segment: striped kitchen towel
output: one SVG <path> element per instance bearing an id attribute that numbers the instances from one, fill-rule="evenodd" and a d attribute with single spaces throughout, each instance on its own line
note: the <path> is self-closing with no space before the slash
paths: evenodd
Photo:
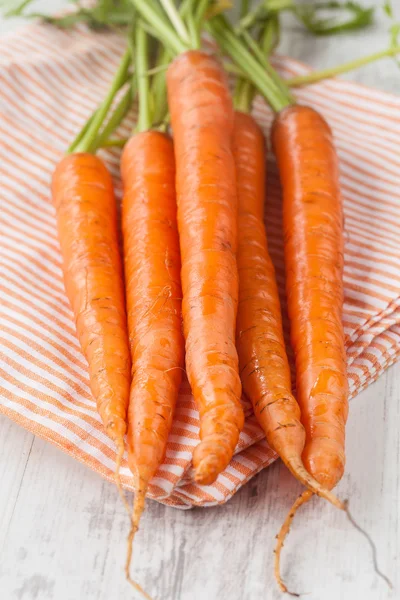
<path id="1" fill-rule="evenodd" d="M 1 39 L 0 66 L 0 195 L 1 202 L 0 283 L 0 411 L 32 432 L 52 442 L 108 479 L 112 480 L 115 457 L 113 445 L 104 432 L 88 387 L 87 367 L 76 339 L 71 311 L 64 293 L 54 211 L 50 197 L 49 183 L 55 164 L 105 92 L 123 51 L 123 41 L 115 34 L 90 32 L 82 27 L 69 31 L 58 30 L 50 26 L 34 24 Z M 297 92 L 299 99 L 321 111 L 333 129 L 340 158 L 345 218 L 345 291 L 344 322 L 347 339 L 348 374 L 352 396 L 372 382 L 398 358 L 400 345 L 400 98 L 343 81 L 331 80 Z M 182 387 L 165 461 L 152 483 L 150 496 L 164 503 L 182 508 L 223 503 L 250 478 L 277 458 L 266 443 L 247 403 L 247 419 L 234 459 L 214 485 L 200 488 L 191 478 L 191 456 L 198 439 L 199 419 L 186 381 Z M 284 278 L 282 250 L 280 189 L 275 164 L 270 156 L 268 167 L 268 194 L 266 210 L 270 250 L 274 260 L 283 303 Z M 268 135 L 272 114 L 263 101 L 257 98 L 253 113 Z M 114 177 L 118 200 L 121 196 L 118 164 L 119 150 L 102 153 Z M 275 62 L 284 75 L 291 76 L 306 72 L 306 67 L 287 59 L 277 58 Z M 121 474 L 125 487 L 132 490 L 132 480 L 125 461 Z M 128 134 L 135 117 L 131 114 L 118 132 L 123 136 Z"/>

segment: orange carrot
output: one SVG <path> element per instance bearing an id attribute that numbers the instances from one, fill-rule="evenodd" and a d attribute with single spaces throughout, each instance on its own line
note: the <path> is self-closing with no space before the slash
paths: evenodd
<path id="1" fill-rule="evenodd" d="M 134 477 L 134 503 L 125 570 L 127 579 L 145 598 L 150 597 L 130 576 L 133 541 L 144 507 L 149 484 L 165 457 L 168 436 L 172 425 L 173 415 L 181 381 L 184 361 L 184 343 L 182 331 L 180 267 L 181 268 L 176 206 L 174 149 L 171 139 L 161 132 L 153 130 L 152 96 L 148 76 L 148 37 L 139 20 L 135 29 L 135 69 L 138 89 L 139 105 L 138 119 L 134 134 L 125 146 L 121 161 L 121 172 L 124 189 L 122 215 L 129 335 L 132 360 L 132 376 L 128 413 L 128 462 Z M 157 114 L 163 114 L 166 107 L 157 106 Z"/>
<path id="2" fill-rule="evenodd" d="M 116 207 L 111 176 L 103 162 L 93 154 L 99 147 L 99 132 L 111 108 L 116 93 L 126 83 L 130 60 L 130 50 L 126 49 L 107 94 L 100 106 L 86 123 L 68 150 L 69 154 L 60 161 L 53 175 L 52 186 L 53 201 L 56 209 L 66 291 L 74 314 L 78 337 L 89 367 L 90 386 L 107 433 L 117 446 L 116 481 L 119 492 L 123 497 L 119 476 L 119 470 L 124 450 L 124 436 L 126 432 L 126 415 L 129 396 L 131 362 L 128 339 L 122 262 L 120 257 Z M 118 125 L 126 112 L 126 97 L 130 97 L 133 91 L 131 86 L 111 115 L 106 129 L 110 132 Z"/>
<path id="3" fill-rule="evenodd" d="M 307 469 L 325 488 L 332 489 L 342 477 L 345 463 L 345 427 L 348 411 L 348 386 L 346 374 L 346 359 L 342 321 L 343 289 L 343 221 L 337 159 L 330 129 L 322 117 L 312 109 L 304 106 L 293 106 L 280 112 L 276 118 L 273 130 L 273 143 L 283 185 L 285 253 L 289 318 L 291 323 L 291 337 L 296 359 L 297 395 L 306 432 L 306 443 L 302 457 Z"/>
<path id="4" fill-rule="evenodd" d="M 179 242 L 176 219 L 175 172 L 173 145 L 170 139 L 160 132 L 148 130 L 133 136 L 126 145 L 121 160 L 121 171 L 124 187 L 122 215 L 129 332 L 133 375 L 128 414 L 128 462 L 134 477 L 135 496 L 134 523 L 138 524 L 149 483 L 163 460 L 181 379 L 184 360 L 184 346 L 181 321 L 181 298 Z"/>
<path id="5" fill-rule="evenodd" d="M 252 402 L 256 418 L 265 432 L 268 442 L 299 481 L 315 492 L 341 507 L 341 503 L 308 474 L 301 459 L 305 441 L 305 432 L 300 420 L 300 409 L 291 392 L 290 372 L 282 329 L 280 304 L 274 268 L 268 252 L 263 216 L 265 193 L 265 165 L 266 159 L 264 138 L 261 130 L 250 115 L 237 111 L 235 115 L 235 122 L 233 148 L 236 165 L 238 200 L 238 227 L 240 232 L 237 257 L 239 276 L 239 302 L 237 324 L 237 344 L 241 378 L 244 391 Z"/>
<path id="6" fill-rule="evenodd" d="M 274 148 L 278 163 L 283 187 L 283 206 L 288 309 L 291 326 L 291 336 L 296 362 L 297 395 L 306 432 L 306 444 L 302 455 L 305 466 L 315 479 L 326 488 L 332 489 L 342 477 L 345 464 L 345 427 L 348 411 L 348 386 L 346 374 L 346 359 L 342 321 L 343 289 L 342 275 L 343 267 L 343 221 L 337 159 L 329 126 L 321 116 L 311 108 L 297 105 L 282 110 L 276 117 L 272 134 Z M 279 574 L 280 553 L 294 515 L 298 508 L 312 497 L 310 491 L 305 491 L 293 505 L 278 535 L 275 556 L 275 573 L 281 591 L 288 591 Z"/>
<path id="7" fill-rule="evenodd" d="M 193 460 L 196 482 L 209 485 L 228 464 L 234 452 L 245 419 L 240 402 L 241 386 L 238 371 L 238 359 L 235 344 L 235 330 L 238 296 L 238 281 L 236 260 L 237 230 L 237 211 L 234 161 L 231 148 L 233 129 L 233 108 L 225 76 L 218 62 L 212 57 L 200 51 L 192 50 L 182 54 L 170 65 L 167 75 L 168 96 L 174 137 L 177 174 L 176 180 L 178 207 L 178 222 L 182 260 L 183 316 L 186 345 L 186 370 L 200 414 L 200 443 L 195 450 Z"/>
<path id="8" fill-rule="evenodd" d="M 78 337 L 89 367 L 91 389 L 107 433 L 115 441 L 120 457 L 123 451 L 130 380 L 130 357 L 127 330 L 122 265 L 119 251 L 116 209 L 111 176 L 100 159 L 90 153 L 77 153 L 66 156 L 58 165 L 53 176 L 52 187 L 53 201 L 56 209 L 66 291 L 74 314 Z"/>

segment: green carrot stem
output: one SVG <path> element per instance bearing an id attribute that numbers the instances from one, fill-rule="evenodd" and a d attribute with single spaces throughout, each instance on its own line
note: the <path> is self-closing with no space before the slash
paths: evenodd
<path id="1" fill-rule="evenodd" d="M 95 149 L 96 139 L 100 129 L 107 115 L 116 94 L 125 80 L 129 68 L 131 57 L 130 49 L 127 49 L 124 54 L 107 95 L 95 115 L 86 133 L 80 141 L 74 148 L 74 152 L 93 152 Z"/>
<path id="2" fill-rule="evenodd" d="M 280 31 L 279 14 L 272 14 L 268 19 L 260 38 L 260 44 L 261 50 L 265 56 L 270 56 L 279 44 L 280 38 Z"/>
<path id="3" fill-rule="evenodd" d="M 128 140 L 128 138 L 118 139 L 114 139 L 110 138 L 112 139 L 107 139 L 102 142 L 101 147 L 105 148 L 114 147 L 124 147 Z"/>
<path id="4" fill-rule="evenodd" d="M 142 23 L 142 27 L 146 33 L 155 39 L 159 39 L 167 46 L 168 46 L 167 42 L 162 37 L 157 30 L 148 23 L 144 21 Z"/>
<path id="5" fill-rule="evenodd" d="M 159 75 L 160 73 L 164 73 L 168 70 L 169 62 L 164 64 L 159 64 L 156 66 L 149 69 L 147 73 L 149 75 L 156 76 L 154 75 Z"/>
<path id="6" fill-rule="evenodd" d="M 287 106 L 293 103 L 289 93 L 284 92 L 277 87 L 274 81 L 269 74 L 251 53 L 247 49 L 243 43 L 231 29 L 223 17 L 219 16 L 212 19 L 207 26 L 224 52 L 229 55 L 232 59 L 242 70 L 246 76 L 267 100 L 273 109 L 278 112 Z"/>
<path id="7" fill-rule="evenodd" d="M 258 61 L 266 70 L 278 89 L 291 100 L 292 103 L 295 103 L 295 99 L 288 89 L 286 85 L 281 78 L 272 67 L 269 62 L 268 57 L 269 55 L 263 53 L 260 47 L 248 32 L 246 30 L 241 34 L 246 44 L 253 53 L 255 57 Z"/>
<path id="8" fill-rule="evenodd" d="M 193 8 L 193 4 L 194 4 L 193 0 L 182 0 L 179 11 L 180 15 L 182 19 L 186 19 L 186 18 L 188 14 Z"/>
<path id="9" fill-rule="evenodd" d="M 200 49 L 201 43 L 200 31 L 196 24 L 195 18 L 192 12 L 189 12 L 187 16 L 186 20 L 188 27 L 191 43 L 191 48 L 196 49 Z"/>
<path id="10" fill-rule="evenodd" d="M 138 95 L 138 102 L 139 104 L 137 124 L 135 128 L 135 132 L 141 132 L 149 130 L 152 124 L 152 118 L 150 104 L 150 90 L 148 74 L 149 65 L 148 56 L 148 37 L 139 20 L 135 33 L 136 68 L 136 72 Z"/>
<path id="11" fill-rule="evenodd" d="M 246 14 L 241 15 L 240 20 L 235 30 L 240 33 L 250 28 L 257 22 L 261 15 L 265 11 L 265 7 L 263 2 L 262 2 L 251 10 L 246 11 Z"/>
<path id="12" fill-rule="evenodd" d="M 24 10 L 28 5 L 32 3 L 32 0 L 23 0 L 22 2 L 13 8 L 8 9 L 5 13 L 6 18 L 7 17 L 16 16 L 22 16 L 22 14 Z M 6 8 L 7 9 L 7 5 L 6 4 Z"/>
<path id="13" fill-rule="evenodd" d="M 265 19 L 257 35 L 258 44 L 253 38 L 247 30 L 243 31 L 241 35 L 244 41 L 252 52 L 274 81 L 277 87 L 281 90 L 283 94 L 287 95 L 287 88 L 278 75 L 270 65 L 268 59 L 272 52 L 279 37 L 279 19 L 278 14 L 272 14 L 269 18 Z M 255 93 L 255 87 L 247 78 L 239 78 L 234 97 L 235 108 L 243 112 L 250 112 Z M 244 4 L 248 4 L 243 1 L 241 16 L 245 16 Z M 290 98 L 295 101 L 294 97 Z"/>
<path id="14" fill-rule="evenodd" d="M 183 20 L 173 1 L 174 0 L 160 0 L 160 1 L 174 28 L 176 32 L 183 42 L 188 43 L 190 42 L 189 35 Z"/>
<path id="15" fill-rule="evenodd" d="M 165 46 L 169 48 L 173 54 L 178 55 L 189 49 L 188 45 L 182 41 L 176 33 L 172 26 L 165 22 L 154 7 L 145 0 L 130 0 L 137 10 L 157 34 L 160 39 L 164 42 Z"/>
<path id="16" fill-rule="evenodd" d="M 87 133 L 88 130 L 98 112 L 102 104 L 93 112 L 80 131 L 74 140 L 71 144 L 67 151 L 68 154 L 73 153 L 78 145 Z M 127 71 L 125 78 L 121 82 L 121 89 L 131 77 Z M 109 130 L 108 137 L 110 136 L 113 130 Z M 96 140 L 96 150 L 99 146 Z M 114 127 L 114 130 L 118 126 L 118 122 Z M 110 120 L 112 120 L 113 114 Z"/>
<path id="17" fill-rule="evenodd" d="M 234 102 L 235 110 L 240 111 L 246 113 L 250 112 L 254 94 L 254 86 L 247 80 L 241 80 L 241 85 L 237 87 L 234 96 Z"/>
<path id="18" fill-rule="evenodd" d="M 362 57 L 335 67 L 313 72 L 309 74 L 292 78 L 286 80 L 286 84 L 292 87 L 296 87 L 317 82 L 327 78 L 333 77 L 350 71 L 366 65 L 382 58 L 393 56 L 400 53 L 400 46 L 391 48 Z"/>
<path id="19" fill-rule="evenodd" d="M 163 133 L 167 133 L 170 120 L 170 115 L 168 112 L 165 116 L 164 120 L 162 120 L 159 124 L 155 124 L 153 128 L 158 131 Z"/>
<path id="20" fill-rule="evenodd" d="M 238 77 L 243 77 L 244 73 L 242 69 L 235 64 L 226 60 L 222 60 L 222 62 L 224 69 L 227 73 L 229 73 Z"/>
<path id="21" fill-rule="evenodd" d="M 167 49 L 161 47 L 157 61 L 157 70 L 152 79 L 151 88 L 151 95 L 153 99 L 153 121 L 155 124 L 160 123 L 164 120 L 168 111 L 167 104 L 166 71 L 171 60 L 171 56 Z"/>
<path id="22" fill-rule="evenodd" d="M 242 0 L 241 4 L 240 13 L 240 18 L 244 18 L 248 13 L 249 12 L 250 4 L 249 0 Z"/>
<path id="23" fill-rule="evenodd" d="M 219 0 L 214 4 L 210 5 L 207 11 L 206 16 L 207 19 L 210 19 L 221 14 L 227 10 L 231 8 L 231 0 Z"/>
<path id="24" fill-rule="evenodd" d="M 295 11 L 297 4 L 292 0 L 270 0 L 267 2 L 262 2 L 257 5 L 251 10 L 248 11 L 246 15 L 242 15 L 235 29 L 238 33 L 242 33 L 245 30 L 251 29 L 256 23 L 265 19 L 277 15 L 281 12 L 286 11 Z"/>
<path id="25" fill-rule="evenodd" d="M 206 14 L 209 4 L 209 0 L 199 0 L 194 19 L 195 19 L 195 23 L 198 30 L 200 32 L 202 24 Z"/>
<path id="26" fill-rule="evenodd" d="M 96 109 L 91 115 L 86 122 L 73 141 L 69 147 L 67 151 L 67 154 L 73 153 L 75 151 L 75 147 L 79 144 L 86 134 L 94 119 L 98 111 L 98 109 Z"/>
<path id="27" fill-rule="evenodd" d="M 102 147 L 122 121 L 132 105 L 133 100 L 136 94 L 137 84 L 136 86 L 136 81 L 133 81 L 128 88 L 116 107 L 110 118 L 98 137 L 96 141 L 96 148 Z"/>

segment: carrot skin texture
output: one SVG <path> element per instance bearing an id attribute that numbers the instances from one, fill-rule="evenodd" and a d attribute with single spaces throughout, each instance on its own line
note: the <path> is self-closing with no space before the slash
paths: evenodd
<path id="1" fill-rule="evenodd" d="M 121 161 L 121 171 L 124 188 L 122 212 L 129 334 L 132 359 L 132 381 L 128 413 L 128 461 L 135 478 L 135 485 L 138 496 L 144 491 L 163 460 L 181 380 L 184 361 L 184 345 L 181 312 L 180 255 L 176 216 L 175 167 L 173 144 L 169 137 L 156 131 L 146 131 L 133 136 L 125 147 Z M 139 516 L 144 507 L 135 506 Z"/>
<path id="2" fill-rule="evenodd" d="M 300 420 L 300 409 L 291 392 L 291 379 L 282 328 L 280 303 L 274 268 L 268 252 L 267 239 L 263 219 L 266 179 L 266 158 L 264 136 L 254 119 L 248 114 L 236 111 L 233 147 L 237 172 L 239 241 L 237 258 L 239 274 L 239 305 L 237 323 L 237 345 L 242 383 L 245 394 L 252 402 L 256 417 L 265 432 L 269 444 L 287 464 L 299 459 L 305 445 L 305 432 Z"/>
<path id="3" fill-rule="evenodd" d="M 178 222 L 182 261 L 183 317 L 186 346 L 186 369 L 200 416 L 200 443 L 195 450 L 193 460 L 196 482 L 203 484 L 211 484 L 228 464 L 234 452 L 245 417 L 240 403 L 241 385 L 238 370 L 238 359 L 235 344 L 235 331 L 238 296 L 238 280 L 236 260 L 237 238 L 237 213 L 235 169 L 231 146 L 233 130 L 233 108 L 225 76 L 218 62 L 212 57 L 200 51 L 188 51 L 173 61 L 167 73 L 168 97 L 173 131 L 177 172 L 176 183 L 178 206 Z"/>
<path id="4" fill-rule="evenodd" d="M 321 116 L 310 107 L 294 106 L 286 109 L 277 115 L 273 129 L 273 144 L 279 167 L 283 189 L 283 206 L 288 309 L 291 326 L 291 338 L 296 360 L 297 384 L 297 396 L 306 433 L 306 444 L 303 453 L 303 461 L 308 471 L 326 488 L 332 489 L 342 477 L 345 464 L 345 425 L 348 413 L 348 385 L 346 373 L 346 359 L 342 321 L 343 293 L 343 221 L 337 158 L 330 128 Z"/>
<path id="5" fill-rule="evenodd" d="M 122 263 L 119 250 L 116 207 L 111 176 L 102 161 L 94 155 L 86 153 L 77 153 L 64 157 L 55 170 L 52 181 L 53 202 L 56 209 L 59 239 L 62 254 L 65 288 L 74 314 L 78 338 L 89 366 L 90 386 L 107 433 L 120 446 L 126 431 L 126 416 L 129 394 L 131 366 L 127 329 Z"/>

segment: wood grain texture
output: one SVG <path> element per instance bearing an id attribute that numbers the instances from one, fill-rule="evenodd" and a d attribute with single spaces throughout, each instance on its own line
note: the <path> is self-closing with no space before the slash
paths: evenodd
<path id="1" fill-rule="evenodd" d="M 8 515 L 2 522 L 0 582 L 5 598 L 15 600 L 58 600 L 131 598 L 131 593 L 124 581 L 122 569 L 128 520 L 113 487 L 56 448 L 0 419 L 0 466 L 3 484 L 0 496 L 0 514 Z M 178 511 L 150 501 L 136 540 L 135 573 L 153 597 L 164 600 L 274 600 L 279 598 L 272 577 L 274 537 L 284 515 L 301 488 L 280 463 L 276 463 L 245 486 L 227 505 L 215 508 Z M 396 366 L 350 404 L 347 472 L 337 490 L 341 496 L 350 498 L 352 512 L 376 542 L 380 566 L 389 574 L 398 591 L 400 584 L 399 567 L 400 539 L 398 529 L 400 450 L 399 420 L 400 368 Z M 292 588 L 309 594 L 309 600 L 334 600 L 361 597 L 367 600 L 385 600 L 390 597 L 386 586 L 373 573 L 370 550 L 363 537 L 351 527 L 342 514 L 320 500 L 315 500 L 299 514 L 285 548 L 283 570 Z"/>
<path id="2" fill-rule="evenodd" d="M 134 596 L 122 577 L 128 521 L 114 487 L 58 449 L 0 417 L 0 597 L 5 600 L 127 600 Z M 373 572 L 370 551 L 363 537 L 351 527 L 342 514 L 320 500 L 314 500 L 300 512 L 284 550 L 283 572 L 292 589 L 309 593 L 306 600 L 348 600 L 352 598 L 383 600 L 400 597 L 400 546 L 399 523 L 400 489 L 400 368 L 398 364 L 387 371 L 377 382 L 351 402 L 348 426 L 347 461 L 346 473 L 338 488 L 339 496 L 350 499 L 351 511 L 376 542 L 380 566 L 393 580 L 395 589 L 392 594 Z M 300 491 L 300 487 L 280 463 L 276 463 L 245 486 L 226 506 L 183 512 L 149 502 L 135 546 L 134 564 L 136 577 L 154 597 L 160 600 L 275 600 L 282 597 L 276 590 L 272 575 L 274 537 L 289 506 Z M 385 47 L 387 43 L 387 22 L 380 15 L 377 25 L 368 31 L 336 38 L 309 38 L 289 18 L 285 24 L 290 30 L 280 50 L 317 67 L 325 67 Z M 386 60 L 346 77 L 395 93 L 400 93 L 400 75 L 394 61 Z M 54 7 L 52 0 L 41 2 L 41 8 Z"/>

